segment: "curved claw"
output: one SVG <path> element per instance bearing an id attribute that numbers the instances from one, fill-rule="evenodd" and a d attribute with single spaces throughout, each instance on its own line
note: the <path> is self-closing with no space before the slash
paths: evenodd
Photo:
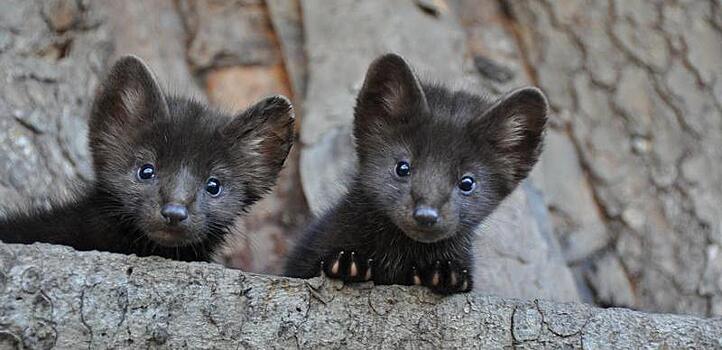
<path id="1" fill-rule="evenodd" d="M 359 274 L 358 272 L 358 268 L 357 264 L 355 260 L 356 253 L 352 251 L 351 254 L 351 262 L 350 264 L 348 273 L 351 278 L 355 277 Z"/>
<path id="2" fill-rule="evenodd" d="M 438 259 L 435 263 L 434 267 L 434 271 L 431 280 L 431 284 L 434 288 L 435 287 L 439 285 L 441 281 L 441 273 L 440 269 L 441 263 Z"/>
<path id="3" fill-rule="evenodd" d="M 333 275 L 336 276 L 339 274 L 340 268 L 341 260 L 344 254 L 344 251 L 340 251 L 336 260 L 331 267 L 331 270 L 330 270 Z"/>
<path id="4" fill-rule="evenodd" d="M 413 281 L 412 281 L 414 285 L 422 285 L 422 280 L 420 276 L 416 267 L 417 266 L 412 266 L 412 277 Z"/>
<path id="5" fill-rule="evenodd" d="M 368 259 L 367 262 L 367 269 L 364 278 L 365 281 L 370 281 L 372 277 L 372 267 L 373 259 Z"/>

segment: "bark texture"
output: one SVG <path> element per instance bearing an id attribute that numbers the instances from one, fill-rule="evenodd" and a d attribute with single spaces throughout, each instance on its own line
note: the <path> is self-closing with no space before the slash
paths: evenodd
<path id="1" fill-rule="evenodd" d="M 722 10 L 718 1 L 509 1 L 508 5 L 531 76 L 547 93 L 555 111 L 556 127 L 551 133 L 538 181 L 547 195 L 558 235 L 568 262 L 585 279 L 598 303 L 662 311 L 714 315 L 722 315 L 722 177 L 722 65 L 718 59 L 722 54 Z"/>
<path id="2" fill-rule="evenodd" d="M 0 348 L 62 349 L 93 348 L 187 348 L 200 349 L 223 348 L 339 348 L 362 349 L 430 348 L 569 348 L 717 348 L 722 347 L 722 320 L 658 314 L 648 314 L 622 309 L 599 309 L 580 304 L 509 300 L 477 294 L 467 294 L 441 298 L 420 287 L 380 286 L 359 285 L 350 287 L 317 278 L 305 281 L 250 274 L 207 263 L 186 263 L 94 252 L 79 253 L 64 247 L 37 244 L 30 246 L 0 244 Z"/>

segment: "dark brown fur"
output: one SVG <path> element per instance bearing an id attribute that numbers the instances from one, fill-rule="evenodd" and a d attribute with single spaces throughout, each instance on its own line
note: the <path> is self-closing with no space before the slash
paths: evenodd
<path id="1" fill-rule="evenodd" d="M 164 95 L 148 68 L 136 57 L 126 56 L 115 64 L 97 93 L 90 117 L 89 140 L 96 180 L 67 203 L 56 205 L 50 210 L 35 209 L 0 220 L 0 240 L 9 243 L 45 242 L 68 245 L 80 250 L 98 250 L 141 255 L 155 255 L 181 260 L 207 260 L 235 220 L 272 187 L 293 141 L 293 110 L 288 100 L 280 96 L 267 98 L 235 116 L 228 116 L 192 100 Z M 170 222 L 161 215 L 161 208 L 170 202 L 187 208 L 188 218 L 179 222 Z M 204 190 L 209 177 L 220 179 L 223 189 L 219 196 L 213 197 Z M 143 164 L 153 164 L 157 176 L 143 181 L 136 175 Z"/>
<path id="2" fill-rule="evenodd" d="M 546 120 L 547 101 L 537 88 L 524 88 L 513 91 L 495 101 L 463 91 L 452 91 L 437 85 L 421 84 L 401 57 L 390 54 L 379 58 L 371 64 L 363 87 L 357 99 L 354 126 L 359 167 L 344 198 L 308 228 L 289 257 L 286 267 L 287 276 L 307 278 L 319 275 L 322 268 L 329 276 L 349 281 L 373 280 L 376 284 L 423 284 L 442 294 L 467 291 L 471 289 L 473 231 L 527 175 L 539 157 Z M 438 214 L 438 221 L 430 226 L 421 225 L 414 217 L 414 210 L 421 207 L 433 208 Z M 471 193 L 463 194 L 457 186 L 463 176 L 473 176 L 477 185 Z M 411 164 L 411 176 L 398 177 L 394 169 L 399 160 Z"/>

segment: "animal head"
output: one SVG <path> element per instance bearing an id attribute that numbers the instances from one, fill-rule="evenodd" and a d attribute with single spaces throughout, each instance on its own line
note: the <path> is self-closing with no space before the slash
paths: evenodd
<path id="1" fill-rule="evenodd" d="M 125 56 L 114 65 L 98 90 L 91 113 L 89 137 L 97 183 L 101 190 L 113 196 L 117 204 L 107 209 L 108 213 L 119 216 L 161 246 L 177 247 L 219 239 L 236 217 L 242 213 L 272 187 L 292 144 L 294 115 L 290 101 L 280 96 L 267 98 L 232 116 L 223 114 L 197 102 L 165 95 L 147 66 L 137 57 Z"/>
<path id="2" fill-rule="evenodd" d="M 547 116 L 547 100 L 538 88 L 523 88 L 510 92 L 494 101 L 487 98 L 462 91 L 452 91 L 439 86 L 421 84 L 407 63 L 398 55 L 388 54 L 377 59 L 371 64 L 358 97 L 355 112 L 354 129 L 360 165 L 360 181 L 366 193 L 370 193 L 375 206 L 382 210 L 408 236 L 417 241 L 429 243 L 446 239 L 460 232 L 472 232 L 528 174 L 540 155 Z"/>

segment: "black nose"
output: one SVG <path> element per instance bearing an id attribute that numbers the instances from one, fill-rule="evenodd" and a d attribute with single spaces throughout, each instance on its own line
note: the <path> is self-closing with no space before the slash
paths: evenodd
<path id="1" fill-rule="evenodd" d="M 425 226 L 431 226 L 435 224 L 438 220 L 438 213 L 436 209 L 424 206 L 418 207 L 414 210 L 413 215 L 414 219 L 416 220 L 418 224 Z"/>
<path id="2" fill-rule="evenodd" d="M 188 218 L 188 213 L 187 209 L 184 205 L 176 204 L 165 204 L 161 209 L 161 213 L 171 224 L 179 222 L 184 220 Z"/>

